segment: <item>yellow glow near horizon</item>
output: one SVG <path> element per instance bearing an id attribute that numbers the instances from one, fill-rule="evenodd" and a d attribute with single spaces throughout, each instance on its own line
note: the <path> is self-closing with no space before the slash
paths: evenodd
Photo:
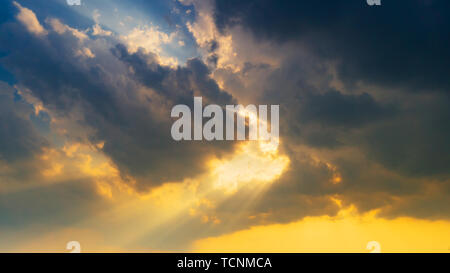
<path id="1" fill-rule="evenodd" d="M 333 253 L 346 252 L 354 252 L 367 253 L 371 251 L 366 249 L 368 241 L 376 241 L 380 243 L 382 252 L 450 252 L 450 221 L 433 221 L 410 218 L 399 218 L 391 220 L 378 218 L 372 213 L 360 215 L 353 211 L 342 211 L 337 217 L 324 216 L 316 217 L 308 217 L 296 222 L 285 224 L 277 224 L 262 226 L 256 226 L 249 229 L 221 236 L 199 240 L 195 242 L 192 251 L 197 252 L 285 252 L 293 253 L 302 252 L 329 252 Z"/>

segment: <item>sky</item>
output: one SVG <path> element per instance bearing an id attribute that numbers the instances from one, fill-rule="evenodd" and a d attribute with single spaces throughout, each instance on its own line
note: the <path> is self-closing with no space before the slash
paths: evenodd
<path id="1" fill-rule="evenodd" d="M 382 252 L 450 252 L 450 50 L 450 2 L 443 0 L 382 1 L 381 6 L 370 6 L 363 0 L 330 1 L 220 0 L 109 0 L 81 0 L 81 5 L 69 5 L 66 0 L 0 0 L 0 199 L 0 252 L 67 252 L 66 243 L 78 241 L 83 252 L 371 252 L 366 246 L 371 240 L 379 243 Z M 175 141 L 171 136 L 171 108 L 181 103 L 192 107 L 194 97 L 203 97 L 203 104 L 232 105 L 279 105 L 279 141 L 277 145 L 263 141 Z"/>

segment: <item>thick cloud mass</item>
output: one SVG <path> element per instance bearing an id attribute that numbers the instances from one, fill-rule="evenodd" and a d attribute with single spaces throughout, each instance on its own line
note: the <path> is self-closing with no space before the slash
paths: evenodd
<path id="1" fill-rule="evenodd" d="M 354 204 L 361 212 L 383 207 L 383 216 L 392 217 L 403 215 L 432 218 L 449 217 L 448 209 L 442 209 L 442 200 L 448 199 L 449 167 L 450 111 L 448 107 L 450 84 L 448 74 L 450 70 L 449 40 L 450 20 L 448 1 L 383 1 L 382 7 L 370 7 L 363 1 L 228 1 L 217 0 L 214 15 L 217 26 L 225 34 L 234 32 L 236 27 L 243 27 L 260 42 L 269 42 L 273 47 L 274 55 L 282 56 L 279 67 L 266 69 L 264 74 L 259 73 L 263 88 L 262 103 L 280 104 L 282 120 L 280 126 L 284 149 L 291 156 L 291 168 L 270 191 L 271 197 L 283 196 L 285 200 L 295 200 L 300 194 L 338 196 L 347 204 Z M 301 153 L 322 154 L 339 170 L 341 182 L 331 186 L 332 175 L 329 168 L 320 168 L 306 159 Z M 275 201 L 271 207 L 264 201 L 258 210 L 265 213 L 275 210 Z M 293 212 L 277 215 L 281 218 L 294 219 Z M 254 68 L 259 64 L 252 64 L 246 73 L 258 74 Z M 441 188 L 439 196 L 428 189 Z M 336 78 L 343 83 L 336 85 Z M 299 150 L 299 146 L 308 148 Z"/>
<path id="2" fill-rule="evenodd" d="M 261 39 L 268 39 L 278 43 L 296 41 L 309 47 L 319 55 L 329 59 L 336 59 L 340 61 L 339 74 L 349 85 L 361 80 L 371 84 L 382 84 L 416 91 L 421 90 L 425 91 L 436 90 L 447 92 L 450 88 L 450 81 L 447 74 L 450 68 L 450 54 L 448 50 L 450 46 L 450 2 L 443 0 L 422 1 L 418 0 L 404 1 L 384 1 L 381 8 L 367 6 L 366 1 L 357 0 L 339 1 L 282 1 L 268 0 L 240 1 L 216 0 L 216 23 L 223 31 L 228 26 L 239 24 L 244 26 Z"/>
<path id="3" fill-rule="evenodd" d="M 173 140 L 170 134 L 170 128 L 173 121 L 170 117 L 170 111 L 173 105 L 181 103 L 189 105 L 193 105 L 193 96 L 203 96 L 205 103 L 229 104 L 234 101 L 232 97 L 221 89 L 209 76 L 210 70 L 199 60 L 193 59 L 188 62 L 186 67 L 171 68 L 159 65 L 154 54 L 141 51 L 130 55 L 124 46 L 115 41 L 108 44 L 103 40 L 80 39 L 75 32 L 67 31 L 61 34 L 51 30 L 46 37 L 37 37 L 27 33 L 17 24 L 4 26 L 2 38 L 2 49 L 11 52 L 2 61 L 6 68 L 13 71 L 18 81 L 30 90 L 49 110 L 62 117 L 68 118 L 77 113 L 77 122 L 88 128 L 93 132 L 87 137 L 94 143 L 104 142 L 103 150 L 120 169 L 123 177 L 130 177 L 138 182 L 134 185 L 141 190 L 166 182 L 181 181 L 185 178 L 195 176 L 206 169 L 206 160 L 231 150 L 232 144 L 223 142 L 187 142 L 179 143 Z M 80 56 L 79 50 L 86 46 L 91 46 L 95 59 Z"/>
<path id="4" fill-rule="evenodd" d="M 44 220 L 54 226 L 70 225 L 90 217 L 103 228 L 115 222 L 117 230 L 143 222 L 149 219 L 151 229 L 136 232 L 136 243 L 161 249 L 184 250 L 192 240 L 227 233 L 257 225 L 292 222 L 307 216 L 336 215 L 343 209 L 353 207 L 359 212 L 377 211 L 380 217 L 406 216 L 433 219 L 450 219 L 450 77 L 450 2 L 442 0 L 382 1 L 382 7 L 369 7 L 364 0 L 327 1 L 233 0 L 199 1 L 189 0 L 174 4 L 136 0 L 127 2 L 137 4 L 142 11 L 160 6 L 173 33 L 167 34 L 152 26 L 129 26 L 131 19 L 126 8 L 122 27 L 111 22 L 122 15 L 119 8 L 112 17 L 106 10 L 96 14 L 93 21 L 73 12 L 67 5 L 55 5 L 54 9 L 9 3 L 7 17 L 0 27 L 0 74 L 3 70 L 13 76 L 8 85 L 0 82 L 0 216 L 0 228 L 11 229 Z M 174 141 L 170 134 L 172 122 L 171 109 L 175 104 L 185 104 L 193 108 L 193 96 L 202 96 L 204 104 L 276 104 L 280 106 L 280 144 L 278 152 L 265 153 L 251 145 L 252 149 L 235 149 L 235 142 Z M 155 194 L 163 193 L 154 200 L 169 203 L 168 216 L 145 211 L 136 222 L 122 223 L 137 215 L 126 211 L 126 217 L 104 222 L 95 218 L 97 212 L 130 198 L 133 204 L 150 204 Z M 164 45 L 182 66 L 165 66 Z M 45 132 L 38 126 L 39 112 L 51 118 Z M 71 144 L 90 148 L 86 154 L 74 157 Z M 261 181 L 261 169 L 275 172 L 273 181 Z M 124 181 L 151 200 L 141 203 Z M 130 46 L 127 32 L 139 36 L 130 42 L 143 41 L 144 47 Z M 16 14 L 26 6 L 30 9 L 19 18 Z M 106 31 L 100 21 L 114 25 Z M 212 158 L 225 160 L 209 165 Z M 163 220 L 153 222 L 153 213 Z"/>

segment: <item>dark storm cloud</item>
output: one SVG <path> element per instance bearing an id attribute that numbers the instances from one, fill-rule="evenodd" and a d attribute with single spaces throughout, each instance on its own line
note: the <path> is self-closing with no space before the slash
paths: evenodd
<path id="1" fill-rule="evenodd" d="M 450 2 L 442 0 L 383 1 L 382 6 L 368 6 L 365 0 L 331 1 L 286 1 L 264 0 L 247 1 L 231 0 L 216 0 L 216 24 L 224 31 L 226 27 L 238 24 L 247 28 L 259 38 L 271 40 L 277 43 L 297 42 L 308 47 L 322 57 L 340 61 L 338 73 L 346 83 L 351 84 L 361 81 L 374 84 L 380 84 L 412 90 L 420 90 L 424 91 L 437 90 L 448 92 L 450 88 L 450 79 L 448 75 L 450 64 Z"/>
<path id="2" fill-rule="evenodd" d="M 281 135 L 288 139 L 292 143 L 304 143 L 314 147 L 326 147 L 330 148 L 351 144 L 352 139 L 346 140 L 344 136 L 353 130 L 361 129 L 392 118 L 398 114 L 398 103 L 394 101 L 381 101 L 376 99 L 371 95 L 363 90 L 356 93 L 346 93 L 331 86 L 331 79 L 322 59 L 317 57 L 309 57 L 307 61 L 301 56 L 296 56 L 294 52 L 290 54 L 281 64 L 279 68 L 273 70 L 267 77 L 263 92 L 262 103 L 279 104 L 283 118 L 280 125 Z"/>
<path id="3" fill-rule="evenodd" d="M 442 94 L 425 99 L 419 98 L 420 102 L 410 105 L 395 119 L 378 124 L 369 130 L 363 133 L 361 140 L 370 157 L 380 162 L 388 168 L 393 169 L 409 176 L 431 177 L 435 178 L 448 179 L 450 175 L 450 145 L 449 141 L 450 137 L 450 110 L 448 106 L 450 102 L 450 97 Z"/>
<path id="4" fill-rule="evenodd" d="M 447 218 L 448 213 L 440 208 L 441 200 L 448 194 L 444 193 L 433 202 L 434 196 L 425 193 L 428 184 L 440 181 L 436 187 L 448 187 L 450 171 L 449 167 L 450 111 L 448 107 L 449 98 L 447 93 L 435 92 L 430 94 L 401 92 L 395 89 L 383 96 L 376 98 L 363 88 L 354 93 L 336 90 L 331 84 L 328 73 L 321 68 L 323 60 L 316 58 L 310 62 L 299 58 L 291 57 L 268 76 L 263 101 L 280 104 L 282 118 L 280 126 L 283 150 L 288 153 L 291 160 L 291 170 L 283 175 L 270 191 L 271 197 L 282 196 L 287 200 L 301 193 L 310 196 L 338 196 L 347 205 L 353 204 L 362 212 L 379 208 L 386 208 L 381 214 L 386 217 L 406 216 Z M 337 168 L 342 179 L 340 183 L 332 186 L 330 170 L 310 164 L 295 151 L 296 145 L 305 145 L 321 152 L 336 153 L 329 161 Z M 427 205 L 415 213 L 416 201 Z M 288 214 L 278 214 L 278 217 L 289 218 Z M 267 211 L 265 202 L 259 209 Z M 270 202 L 275 207 L 276 202 Z M 293 220 L 295 214 L 290 214 Z"/>
<path id="5" fill-rule="evenodd" d="M 81 113 L 77 122 L 94 132 L 88 136 L 93 143 L 104 142 L 103 150 L 116 164 L 124 177 L 132 177 L 138 182 L 134 185 L 141 191 L 168 181 L 180 181 L 188 177 L 192 177 L 207 169 L 205 161 L 212 157 L 231 151 L 232 143 L 185 142 L 176 142 L 171 138 L 170 129 L 172 122 L 170 112 L 172 106 L 179 103 L 192 104 L 194 95 L 203 96 L 206 103 L 233 103 L 233 98 L 221 89 L 209 76 L 210 71 L 201 61 L 194 59 L 189 61 L 186 67 L 170 68 L 159 65 L 153 54 L 145 54 L 141 51 L 130 55 L 122 45 L 88 38 L 81 40 L 70 31 L 60 34 L 50 30 L 46 37 L 37 37 L 28 33 L 19 25 L 12 23 L 4 26 L 0 35 L 2 49 L 10 53 L 2 59 L 2 64 L 14 74 L 20 84 L 30 89 L 33 95 L 42 101 L 45 107 L 59 117 L 68 118 L 74 113 Z M 87 58 L 77 53 L 86 46 L 90 46 L 96 58 Z M 143 90 L 145 85 L 156 94 Z"/>
<path id="6" fill-rule="evenodd" d="M 343 94 L 336 90 L 330 90 L 323 94 L 307 93 L 304 97 L 300 97 L 299 100 L 302 106 L 299 114 L 300 120 L 311 121 L 317 121 L 325 126 L 335 126 L 356 127 L 366 123 L 371 120 L 375 120 L 389 114 L 389 110 L 384 108 L 373 99 L 373 97 L 366 93 L 358 95 L 351 95 Z"/>
<path id="7" fill-rule="evenodd" d="M 382 7 L 370 7 L 363 1 L 228 1 L 216 0 L 215 24 L 224 32 L 235 25 L 243 26 L 258 39 L 270 41 L 275 51 L 279 50 L 284 52 L 280 66 L 261 78 L 264 84 L 262 103 L 280 104 L 280 134 L 282 138 L 282 150 L 288 153 L 291 160 L 290 168 L 268 192 L 269 199 L 297 200 L 298 196 L 337 196 L 346 205 L 353 204 L 362 212 L 380 208 L 382 217 L 412 216 L 424 218 L 448 218 L 450 214 L 444 206 L 449 197 L 450 155 L 450 112 L 449 107 L 450 73 L 450 3 L 446 1 L 382 1 Z M 331 171 L 302 157 L 300 153 L 329 155 L 324 160 L 334 165 L 342 179 L 340 183 L 333 185 Z M 262 212 L 274 211 L 281 202 L 263 202 L 254 210 Z M 337 78 L 345 84 L 341 87 L 334 86 L 328 64 L 336 62 Z M 296 219 L 301 211 L 278 213 L 273 219 Z M 428 193 L 431 184 L 440 194 Z M 297 151 L 299 145 L 306 145 L 307 150 Z M 325 214 L 333 211 L 322 209 Z"/>

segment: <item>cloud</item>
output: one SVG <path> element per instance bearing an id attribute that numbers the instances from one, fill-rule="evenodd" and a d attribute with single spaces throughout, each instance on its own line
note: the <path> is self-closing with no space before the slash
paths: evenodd
<path id="1" fill-rule="evenodd" d="M 0 128 L 0 154 L 6 163 L 0 166 L 1 178 L 15 198 L 4 196 L 3 210 L 22 213 L 34 222 L 40 217 L 54 224 L 71 224 L 63 219 L 64 209 L 82 219 L 81 214 L 116 196 L 117 184 L 139 192 L 139 198 L 150 192 L 151 201 L 165 203 L 164 217 L 156 212 L 160 207 L 147 211 L 150 202 L 137 202 L 144 212 L 130 216 L 129 206 L 121 219 L 159 217 L 165 220 L 141 226 L 133 244 L 166 249 L 184 249 L 193 239 L 223 234 L 256 225 L 291 222 L 308 216 L 339 215 L 339 211 L 352 207 L 360 213 L 374 211 L 381 217 L 407 216 L 437 219 L 448 219 L 448 208 L 449 119 L 447 81 L 441 74 L 446 67 L 445 53 L 438 44 L 419 43 L 403 48 L 409 38 L 418 38 L 415 33 L 397 31 L 414 15 L 400 15 L 397 23 L 389 12 L 391 3 L 386 5 L 386 22 L 379 23 L 386 34 L 382 44 L 373 16 L 366 6 L 361 10 L 349 1 L 343 4 L 332 3 L 322 11 L 314 2 L 280 4 L 263 0 L 258 2 L 218 1 L 215 7 L 213 2 L 183 1 L 194 5 L 196 17 L 186 26 L 199 46 L 202 56 L 190 59 L 181 65 L 165 60 L 163 46 L 178 41 L 176 35 L 154 27 L 139 27 L 122 36 L 101 29 L 98 24 L 80 29 L 55 18 L 45 20 L 45 35 L 26 30 L 21 19 L 0 26 L 0 51 L 7 53 L 0 63 L 14 75 L 27 103 L 14 101 L 12 88 L 0 98 L 2 123 L 8 127 Z M 230 104 L 280 104 L 281 144 L 277 155 L 238 150 L 242 146 L 226 142 L 174 142 L 170 135 L 170 108 L 180 103 L 192 106 L 193 96 L 202 96 L 205 103 Z M 64 146 L 45 149 L 48 145 L 30 121 L 40 112 L 49 116 L 50 134 L 64 139 Z M 69 196 L 66 203 L 63 197 L 39 204 L 37 196 L 58 193 Z M 29 187 L 9 187 L 32 180 L 47 188 L 33 190 Z M 32 199 L 35 208 L 14 208 L 22 198 Z M 231 171 L 214 175 L 214 163 L 219 161 Z M 444 30 L 437 28 L 428 41 L 446 43 L 439 36 Z M 8 212 L 6 221 L 18 225 L 26 223 Z M 70 204 L 84 201 L 88 204 L 79 211 L 72 211 Z M 442 52 L 440 61 L 430 52 L 420 52 L 421 48 Z M 44 210 L 59 205 L 52 220 Z M 419 26 L 429 30 L 436 22 L 425 23 L 419 20 Z M 77 147 L 91 147 L 92 151 L 79 153 Z M 343 15 L 353 24 L 340 23 Z M 436 1 L 426 8 L 434 11 Z M 123 221 L 113 228 L 121 230 Z M 224 182 L 216 188 L 217 180 Z M 387 23 L 394 23 L 391 31 Z"/>
<path id="2" fill-rule="evenodd" d="M 99 24 L 95 24 L 92 28 L 92 35 L 97 36 L 111 36 L 113 34 L 112 31 L 104 30 Z"/>
<path id="3" fill-rule="evenodd" d="M 61 34 L 66 33 L 64 32 L 69 32 L 74 36 L 76 37 L 81 41 L 88 38 L 88 37 L 84 32 L 74 28 L 70 27 L 67 25 L 62 23 L 59 19 L 53 18 L 46 21 L 48 22 L 48 23 L 56 33 Z"/>
<path id="4" fill-rule="evenodd" d="M 0 194 L 6 193 L 12 189 L 29 186 L 31 184 L 35 183 L 39 174 L 39 164 L 36 164 L 40 155 L 49 145 L 48 140 L 40 134 L 34 123 L 40 118 L 35 115 L 35 109 L 21 98 L 12 87 L 3 82 L 0 82 L 0 120 L 1 124 L 0 129 Z M 34 117 L 34 121 L 30 118 Z"/>
<path id="5" fill-rule="evenodd" d="M 222 90 L 218 86 L 210 77 L 210 72 L 207 66 L 197 59 L 190 60 L 185 67 L 171 68 L 160 64 L 155 54 L 140 50 L 134 53 L 129 53 L 128 49 L 117 40 L 89 39 L 84 33 L 82 40 L 78 30 L 74 30 L 55 19 L 50 21 L 53 26 L 46 39 L 35 39 L 29 36 L 16 35 L 8 42 L 2 43 L 2 48 L 12 53 L 3 59 L 4 66 L 14 72 L 21 85 L 29 90 L 56 119 L 65 119 L 80 126 L 85 134 L 85 141 L 95 143 L 104 143 L 102 150 L 117 166 L 123 178 L 140 190 L 146 190 L 166 182 L 178 182 L 206 171 L 208 160 L 232 151 L 233 144 L 229 143 L 196 142 L 178 143 L 171 139 L 170 130 L 172 122 L 170 111 L 172 106 L 179 103 L 192 104 L 194 95 L 203 96 L 206 103 L 226 104 L 235 102 L 233 97 Z M 5 32 L 14 31 L 15 26 L 11 25 Z M 81 52 L 88 58 L 79 58 Z M 37 56 L 32 59 L 25 56 Z M 79 135 L 80 131 L 72 133 Z"/>
<path id="6" fill-rule="evenodd" d="M 176 31 L 168 34 L 159 30 L 158 27 L 152 26 L 144 26 L 142 27 L 136 27 L 127 34 L 122 36 L 121 38 L 123 42 L 127 47 L 130 53 L 136 53 L 139 49 L 143 49 L 147 53 L 156 54 L 160 63 L 165 65 L 169 65 L 175 67 L 179 64 L 175 57 L 168 57 L 163 54 L 162 46 L 172 43 L 177 35 Z"/>
<path id="7" fill-rule="evenodd" d="M 17 20 L 23 24 L 29 32 L 30 32 L 37 35 L 42 35 L 46 34 L 46 31 L 42 25 L 41 25 L 33 11 L 27 8 L 23 7 L 18 3 L 15 1 L 12 3 L 19 9 L 19 13 L 16 16 Z"/>
<path id="8" fill-rule="evenodd" d="M 160 54 L 161 52 L 161 45 L 171 43 L 175 34 L 173 32 L 169 35 L 159 30 L 155 27 L 151 26 L 152 27 L 135 28 L 127 35 L 122 37 L 127 45 L 131 53 L 136 52 L 139 48 L 143 48 L 148 52 Z"/>
<path id="9" fill-rule="evenodd" d="M 413 176 L 445 179 L 449 173 L 448 167 L 450 147 L 447 140 L 450 136 L 450 128 L 449 124 L 450 116 L 450 112 L 447 106 L 450 101 L 449 95 L 441 94 L 436 94 L 425 99 L 421 96 L 414 98 L 410 98 L 411 102 L 408 104 L 397 118 L 378 124 L 362 134 L 362 142 L 370 157 L 380 162 L 386 167 L 400 172 L 405 175 L 415 177 Z"/>
<path id="10" fill-rule="evenodd" d="M 14 90 L 4 82 L 0 82 L 0 117 L 2 126 L 0 128 L 0 160 L 12 163 L 32 157 L 40 152 L 41 149 L 46 146 L 46 141 L 41 137 L 33 125 L 28 115 L 33 115 L 33 109 L 23 101 L 14 101 Z"/>
<path id="11" fill-rule="evenodd" d="M 448 63 L 440 58 L 445 54 L 445 29 L 437 23 L 448 24 L 444 18 L 432 19 L 431 15 L 447 4 L 438 1 L 427 4 L 411 1 L 405 5 L 415 11 L 425 9 L 424 18 L 417 19 L 418 14 L 414 12 L 399 17 L 393 10 L 401 10 L 400 3 L 390 3 L 381 11 L 374 11 L 359 2 L 329 3 L 295 2 L 284 4 L 273 1 L 218 1 L 204 17 L 213 16 L 218 29 L 217 36 L 232 35 L 233 49 L 239 57 L 238 70 L 227 67 L 216 67 L 213 74 L 218 83 L 241 101 L 263 104 L 280 104 L 282 151 L 292 160 L 290 169 L 279 178 L 265 195 L 271 202 L 265 199 L 248 210 L 265 217 L 266 221 L 291 221 L 313 213 L 333 214 L 339 209 L 332 199 L 337 197 L 346 206 L 355 205 L 361 212 L 380 209 L 383 217 L 413 216 L 418 217 L 435 216 L 447 219 L 446 213 L 439 213 L 442 196 L 422 194 L 429 185 L 434 185 L 445 194 L 448 183 L 448 171 L 444 167 L 450 160 L 447 155 L 449 110 L 442 106 L 448 103 L 448 82 L 442 72 L 448 70 Z M 294 204 L 301 197 L 313 203 L 304 212 Z M 232 199 L 216 213 L 226 219 L 222 214 L 234 202 L 242 204 L 238 199 Z M 196 31 L 204 30 L 204 35 L 215 26 L 200 26 L 202 21 L 198 18 Z M 412 209 L 421 202 L 426 203 L 421 213 Z M 419 39 L 430 41 L 411 45 L 406 41 Z M 433 29 L 433 35 L 427 35 L 416 29 Z M 257 54 L 242 54 L 252 47 Z M 415 27 L 405 29 L 401 26 L 407 22 Z M 377 22 L 381 17 L 387 20 Z"/>
<path id="12" fill-rule="evenodd" d="M 450 24 L 448 13 L 450 4 L 446 1 L 425 1 L 391 2 L 383 3 L 383 8 L 375 9 L 358 0 L 346 1 L 342 3 L 335 1 L 316 2 L 308 1 L 297 1 L 286 3 L 271 0 L 255 1 L 236 1 L 216 0 L 215 21 L 219 29 L 226 33 L 227 28 L 237 25 L 243 26 L 261 40 L 269 40 L 280 44 L 293 42 L 306 46 L 319 55 L 326 59 L 339 61 L 339 75 L 347 84 L 352 85 L 359 81 L 364 81 L 369 84 L 376 84 L 416 91 L 437 91 L 448 92 L 450 85 L 446 72 L 450 66 L 448 49 L 449 43 L 447 37 Z"/>

